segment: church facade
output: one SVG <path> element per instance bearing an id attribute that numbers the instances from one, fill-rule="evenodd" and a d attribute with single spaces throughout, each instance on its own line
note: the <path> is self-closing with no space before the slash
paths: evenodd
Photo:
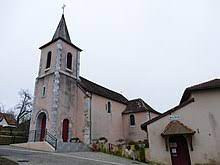
<path id="1" fill-rule="evenodd" d="M 34 101 L 29 134 L 29 141 L 44 141 L 50 139 L 51 144 L 56 143 L 60 144 L 65 143 L 70 143 L 71 139 L 77 139 L 85 144 L 90 144 L 94 141 L 104 136 L 109 142 L 114 144 L 117 140 L 122 139 L 126 141 L 137 141 L 147 139 L 147 134 L 142 130 L 140 128 L 141 123 L 149 120 L 159 115 L 160 113 L 156 111 L 147 104 L 141 99 L 129 100 L 121 94 L 103 87 L 80 76 L 80 53 L 82 50 L 71 42 L 64 16 L 62 15 L 60 22 L 51 41 L 40 47 L 41 51 L 41 55 L 38 76 L 35 83 Z"/>

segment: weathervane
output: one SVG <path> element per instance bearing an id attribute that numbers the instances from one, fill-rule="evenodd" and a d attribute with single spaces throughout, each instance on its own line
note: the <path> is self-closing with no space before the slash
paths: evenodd
<path id="1" fill-rule="evenodd" d="M 66 6 L 64 3 L 62 7 L 63 13 L 64 15 L 64 10 Z"/>

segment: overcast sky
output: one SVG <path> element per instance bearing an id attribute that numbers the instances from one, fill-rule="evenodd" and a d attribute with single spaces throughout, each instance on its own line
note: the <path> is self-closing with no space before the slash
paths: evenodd
<path id="1" fill-rule="evenodd" d="M 160 112 L 166 111 L 179 103 L 180 99 L 185 88 L 195 84 L 220 77 L 220 0 L 214 0 L 103 0 L 12 0 L 1 1 L 0 10 L 0 30 L 1 34 L 0 47 L 0 102 L 4 104 L 7 108 L 13 107 L 18 101 L 17 94 L 20 88 L 29 89 L 33 94 L 35 79 L 37 75 L 39 64 L 40 51 L 38 48 L 51 40 L 62 14 L 61 6 L 64 2 L 67 6 L 65 9 L 65 17 L 72 42 L 83 50 L 81 57 L 80 71 L 82 76 L 113 90 L 120 92 L 129 99 L 138 98 L 143 98 L 147 103 Z"/>

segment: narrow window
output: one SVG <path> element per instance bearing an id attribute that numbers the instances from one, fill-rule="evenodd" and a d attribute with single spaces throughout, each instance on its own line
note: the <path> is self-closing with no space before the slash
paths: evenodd
<path id="1" fill-rule="evenodd" d="M 73 54 L 69 53 L 67 55 L 67 68 L 71 70 L 72 68 L 72 55 Z"/>
<path id="2" fill-rule="evenodd" d="M 45 97 L 46 93 L 46 88 L 47 87 L 43 86 L 42 91 L 42 97 Z"/>
<path id="3" fill-rule="evenodd" d="M 110 113 L 111 113 L 111 102 L 108 102 L 107 105 L 107 112 Z"/>
<path id="4" fill-rule="evenodd" d="M 52 51 L 48 52 L 47 57 L 46 69 L 49 68 L 50 68 L 51 62 L 51 52 Z"/>
<path id="5" fill-rule="evenodd" d="M 134 126 L 135 124 L 135 117 L 132 113 L 130 116 L 130 126 Z"/>

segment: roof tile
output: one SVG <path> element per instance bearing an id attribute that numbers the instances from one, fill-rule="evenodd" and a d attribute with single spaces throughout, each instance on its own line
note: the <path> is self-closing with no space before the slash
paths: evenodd
<path id="1" fill-rule="evenodd" d="M 136 99 L 128 101 L 128 103 L 126 109 L 121 113 L 123 114 L 136 113 L 141 112 L 145 112 L 149 111 L 153 113 L 160 114 L 160 113 L 156 111 L 141 99 L 139 98 L 137 99 Z"/>
<path id="2" fill-rule="evenodd" d="M 162 134 L 160 135 L 165 136 L 173 135 L 188 134 L 194 134 L 195 132 L 195 131 L 188 127 L 184 125 L 184 124 L 177 120 L 173 121 L 171 121 L 165 128 Z"/>
<path id="3" fill-rule="evenodd" d="M 122 95 L 118 93 L 101 86 L 82 77 L 80 77 L 79 85 L 85 90 L 92 93 L 97 94 L 97 95 L 105 97 L 118 102 L 125 104 L 127 104 L 128 100 Z"/>

